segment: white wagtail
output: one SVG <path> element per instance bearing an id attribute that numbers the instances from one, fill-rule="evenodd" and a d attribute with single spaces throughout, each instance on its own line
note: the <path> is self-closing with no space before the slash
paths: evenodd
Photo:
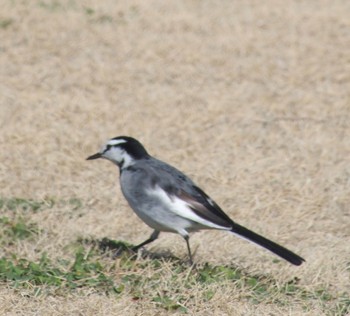
<path id="1" fill-rule="evenodd" d="M 149 155 L 147 151 L 139 141 L 133 138 L 125 136 L 111 138 L 101 149 L 100 152 L 88 157 L 87 160 L 102 158 L 109 160 L 118 166 L 120 171 L 120 181 L 121 189 L 127 201 L 136 214 L 149 226 L 154 230 L 148 239 L 133 248 L 134 251 L 156 240 L 161 232 L 179 233 L 186 240 L 190 263 L 193 263 L 189 240 L 189 233 L 205 229 L 215 229 L 228 231 L 257 244 L 295 265 L 300 265 L 305 260 L 291 251 L 232 221 L 212 199 L 188 177 L 180 171 L 166 163 L 159 160 Z"/>

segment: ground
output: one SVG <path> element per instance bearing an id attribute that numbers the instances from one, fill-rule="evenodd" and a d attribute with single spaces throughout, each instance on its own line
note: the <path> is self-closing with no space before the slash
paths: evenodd
<path id="1" fill-rule="evenodd" d="M 0 241 L 0 309 L 4 315 L 159 315 L 178 314 L 201 315 L 346 315 L 350 312 L 350 57 L 350 2 L 344 0 L 270 1 L 149 1 L 3 0 L 0 12 L 0 145 Z M 120 193 L 117 168 L 106 161 L 85 161 L 86 156 L 96 153 L 105 140 L 120 135 L 128 135 L 139 139 L 151 154 L 174 165 L 192 177 L 225 211 L 235 221 L 291 249 L 306 259 L 305 265 L 295 267 L 265 251 L 226 232 L 204 231 L 191 236 L 197 268 L 192 270 L 186 263 L 186 245 L 178 235 L 164 234 L 136 258 L 127 253 L 115 259 L 101 251 L 101 239 L 137 244 L 149 236 L 152 231 L 135 216 Z"/>

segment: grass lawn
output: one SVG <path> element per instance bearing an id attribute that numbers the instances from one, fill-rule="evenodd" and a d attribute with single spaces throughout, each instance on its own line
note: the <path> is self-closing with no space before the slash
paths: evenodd
<path id="1" fill-rule="evenodd" d="M 0 245 L 0 315 L 208 315 L 350 315 L 350 98 L 349 21 L 350 3 L 344 0 L 302 1 L 133 1 L 53 0 L 23 1 L 3 0 L 0 12 Z M 177 167 L 193 178 L 225 211 L 233 220 L 281 244 L 307 260 L 300 268 L 293 266 L 262 249 L 224 232 L 206 231 L 193 234 L 191 241 L 196 267 L 188 266 L 186 245 L 180 236 L 165 233 L 136 255 L 128 249 L 147 238 L 152 231 L 130 210 L 120 191 L 117 168 L 108 162 L 93 163 L 85 161 L 106 139 L 127 134 L 139 139 L 152 155 Z"/>

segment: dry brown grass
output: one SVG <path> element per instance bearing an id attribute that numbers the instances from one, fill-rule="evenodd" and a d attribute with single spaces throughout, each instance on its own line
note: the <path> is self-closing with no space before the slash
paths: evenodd
<path id="1" fill-rule="evenodd" d="M 117 170 L 110 163 L 87 163 L 83 158 L 96 151 L 100 143 L 111 137 L 126 134 L 140 139 L 152 154 L 178 167 L 194 178 L 223 208 L 234 220 L 283 244 L 306 258 L 307 262 L 297 269 L 286 263 L 272 264 L 272 255 L 222 232 L 205 232 L 192 236 L 192 247 L 197 247 L 196 262 L 238 266 L 248 274 L 265 275 L 281 284 L 295 277 L 300 278 L 300 286 L 312 292 L 322 286 L 335 297 L 350 293 L 350 162 L 350 18 L 350 2 L 345 0 L 323 1 L 147 1 L 59 1 L 49 0 L 35 1 L 3 0 L 0 12 L 0 145 L 0 185 L 2 198 L 19 197 L 41 200 L 52 197 L 58 200 L 79 199 L 84 204 L 77 215 L 66 205 L 31 214 L 29 218 L 43 230 L 35 241 L 21 241 L 1 250 L 0 256 L 12 253 L 36 261 L 45 250 L 51 258 L 72 256 L 65 247 L 80 237 L 113 238 L 138 243 L 151 232 L 131 211 L 124 200 L 117 185 Z M 117 298 L 98 294 L 84 295 L 73 293 L 34 298 L 3 283 L 0 288 L 0 309 L 4 315 L 167 315 L 166 311 L 147 299 L 135 301 L 128 293 Z M 220 284 L 210 286 L 217 292 L 207 303 L 201 299 L 201 289 L 194 286 L 189 294 L 188 313 L 192 315 L 319 315 L 336 313 L 327 304 L 334 306 L 335 302 L 305 302 L 299 297 L 290 297 L 290 304 L 280 306 L 267 300 L 259 304 L 243 299 L 244 289 L 237 293 L 229 284 Z M 149 249 L 155 252 L 167 249 L 177 256 L 186 258 L 186 247 L 180 237 L 164 234 Z M 149 268 L 141 273 L 153 273 Z"/>

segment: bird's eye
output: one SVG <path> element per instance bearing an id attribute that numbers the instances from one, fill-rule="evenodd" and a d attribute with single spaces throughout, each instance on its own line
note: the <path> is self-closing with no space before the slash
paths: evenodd
<path id="1" fill-rule="evenodd" d="M 108 145 L 107 145 L 103 151 L 102 155 L 103 154 L 106 153 L 112 146 L 110 144 Z"/>

